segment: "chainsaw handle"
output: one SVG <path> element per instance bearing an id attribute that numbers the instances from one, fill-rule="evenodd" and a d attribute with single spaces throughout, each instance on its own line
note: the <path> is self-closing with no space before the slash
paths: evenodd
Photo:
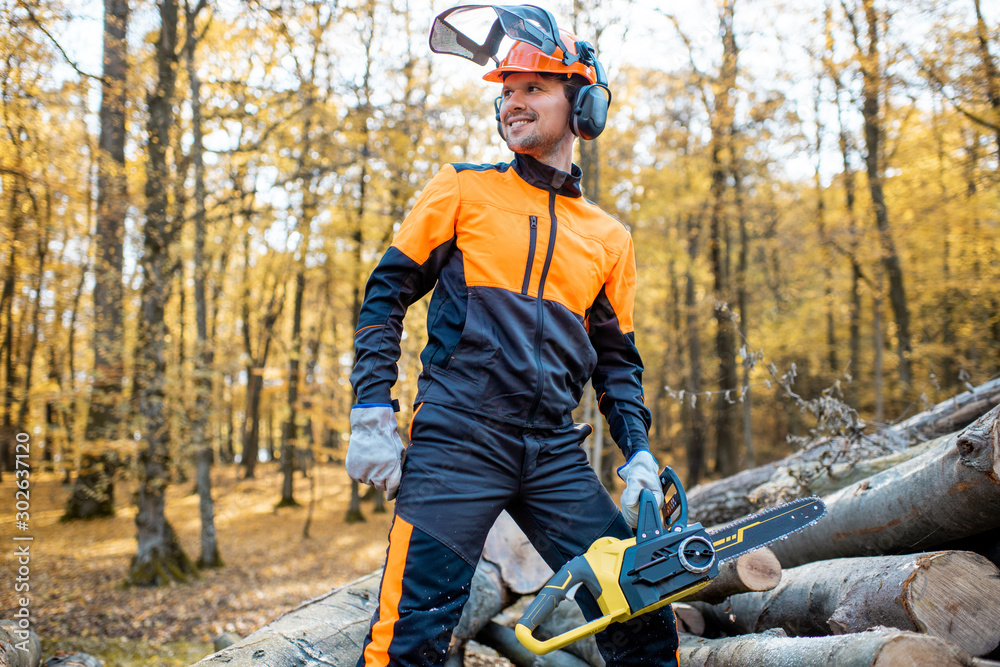
<path id="1" fill-rule="evenodd" d="M 547 640 L 539 640 L 533 636 L 534 630 L 554 612 L 556 608 L 576 585 L 582 583 L 597 600 L 602 594 L 601 584 L 584 555 L 580 555 L 567 562 L 536 595 L 517 623 L 515 629 L 516 636 L 526 648 L 539 655 L 548 653 L 600 630 L 607 626 L 611 620 L 610 616 L 604 616 Z"/>
<path id="2" fill-rule="evenodd" d="M 674 525 L 685 527 L 688 525 L 688 505 L 685 490 L 676 472 L 670 466 L 666 466 L 658 476 L 664 493 L 665 501 L 663 509 L 663 520 L 665 528 L 669 531 Z M 666 492 L 670 485 L 674 487 L 676 493 L 671 497 L 667 499 Z M 679 511 L 679 516 L 671 522 L 670 517 Z"/>

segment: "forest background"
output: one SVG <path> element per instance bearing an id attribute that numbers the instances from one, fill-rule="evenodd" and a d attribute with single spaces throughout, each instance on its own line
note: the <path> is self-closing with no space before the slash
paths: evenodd
<path id="1" fill-rule="evenodd" d="M 340 473 L 349 433 L 353 332 L 367 277 L 424 184 L 443 163 L 508 160 L 494 126 L 492 90 L 474 64 L 429 53 L 427 36 L 432 17 L 453 3 L 400 0 L 104 0 L 103 13 L 82 16 L 76 2 L 0 0 L 0 397 L 0 475 L 16 475 L 15 443 L 30 439 L 32 470 L 54 470 L 73 486 L 66 517 L 109 513 L 115 480 L 124 474 L 135 486 L 137 546 L 127 579 L 137 585 L 164 583 L 222 562 L 214 521 L 210 468 L 224 464 L 252 479 L 260 462 L 279 461 L 277 505 L 297 505 L 293 473 L 317 462 Z M 858 434 L 1000 375 L 1000 8 L 975 0 L 809 0 L 707 0 L 684 4 L 621 0 L 598 3 L 542 2 L 571 30 L 595 43 L 614 94 L 609 129 L 578 149 L 586 194 L 628 226 L 635 238 L 639 279 L 635 323 L 656 455 L 679 468 L 688 486 L 785 454 L 804 438 L 834 432 Z M 202 547 L 196 563 L 181 548 L 165 515 L 166 488 L 191 477 L 198 483 Z M 425 300 L 409 311 L 399 369 L 400 425 L 408 422 L 425 331 Z M 610 486 L 619 453 L 599 428 L 591 452 Z M 579 419 L 600 423 L 589 391 Z M 362 519 L 356 484 L 346 518 Z M 103 58 L 77 51 L 80 43 L 101 44 Z"/>

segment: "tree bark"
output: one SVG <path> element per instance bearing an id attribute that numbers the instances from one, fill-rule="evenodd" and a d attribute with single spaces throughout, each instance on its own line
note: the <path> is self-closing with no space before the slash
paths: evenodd
<path id="1" fill-rule="evenodd" d="M 103 442 L 118 438 L 122 416 L 119 410 L 122 391 L 123 361 L 123 241 L 128 202 L 125 155 L 127 82 L 127 28 L 129 20 L 128 0 L 104 0 L 104 29 L 102 92 L 99 114 L 100 132 L 98 151 L 98 193 L 94 267 L 94 329 L 92 339 L 94 358 L 92 387 L 87 416 L 85 439 L 100 448 Z"/>
<path id="2" fill-rule="evenodd" d="M 196 337 L 194 361 L 195 408 L 191 420 L 191 444 L 195 451 L 196 482 L 199 498 L 199 513 L 201 522 L 200 553 L 197 563 L 200 568 L 215 568 L 223 565 L 218 543 L 212 493 L 211 467 L 214 460 L 210 418 L 214 411 L 212 396 L 212 380 L 214 361 L 214 350 L 209 340 L 208 321 L 207 277 L 210 261 L 205 256 L 206 226 L 206 192 L 200 82 L 195 61 L 198 41 L 194 23 L 204 4 L 200 3 L 193 8 L 186 5 L 186 35 L 184 51 L 191 97 L 192 129 L 191 157 L 194 173 L 194 286 Z"/>
<path id="3" fill-rule="evenodd" d="M 277 507 L 294 507 L 299 505 L 294 496 L 295 452 L 297 448 L 299 432 L 297 421 L 298 393 L 300 370 L 300 359 L 302 351 L 302 307 L 305 289 L 305 260 L 309 236 L 306 231 L 297 271 L 295 277 L 295 291 L 293 299 L 292 340 L 288 364 L 288 387 L 287 400 L 289 412 L 283 431 L 281 452 L 282 492 Z M 309 218 L 304 221 L 307 226 L 313 221 Z"/>
<path id="4" fill-rule="evenodd" d="M 42 653 L 41 641 L 35 631 L 31 629 L 25 630 L 21 628 L 16 620 L 3 618 L 0 622 L 0 665 L 7 667 L 39 667 Z"/>
<path id="5" fill-rule="evenodd" d="M 382 571 L 378 570 L 355 581 L 335 589 L 327 594 L 306 602 L 233 645 L 211 655 L 196 663 L 198 667 L 215 667 L 223 664 L 227 667 L 259 667 L 264 664 L 273 667 L 326 664 L 339 665 L 354 665 L 360 656 L 360 649 L 368 630 L 372 616 L 378 605 L 379 588 Z"/>
<path id="6" fill-rule="evenodd" d="M 779 631 L 717 639 L 706 639 L 689 635 L 681 635 L 680 660 L 686 667 L 720 667 L 724 665 L 753 665 L 757 667 L 784 667 L 788 665 L 808 665 L 812 667 L 895 667 L 899 665 L 934 665 L 938 667 L 966 667 L 972 664 L 972 657 L 957 647 L 935 637 L 885 628 L 879 628 L 867 632 L 818 638 L 809 637 L 789 638 Z"/>
<path id="7" fill-rule="evenodd" d="M 730 307 L 731 295 L 728 229 L 725 208 L 726 181 L 728 176 L 724 154 L 734 150 L 731 128 L 734 116 L 734 102 L 732 98 L 736 88 L 738 53 L 734 32 L 734 0 L 726 0 L 720 4 L 719 22 L 723 49 L 722 64 L 714 89 L 714 100 L 711 149 L 711 231 L 709 241 L 714 286 L 716 330 L 715 349 L 719 365 L 718 380 L 721 391 L 717 396 L 715 418 L 716 434 L 715 471 L 724 476 L 732 475 L 742 468 L 737 439 L 737 404 L 730 398 L 730 391 L 736 391 L 738 386 L 736 363 L 735 328 Z"/>
<path id="8" fill-rule="evenodd" d="M 961 432 L 922 455 L 843 489 L 824 498 L 829 512 L 821 520 L 771 547 L 785 568 L 831 558 L 920 551 L 942 543 L 997 528 L 1000 524 L 1000 515 L 994 510 L 1000 503 L 1000 410 L 999 406 Z"/>
<path id="9" fill-rule="evenodd" d="M 988 28 L 981 9 L 981 0 L 973 0 L 977 22 L 976 27 L 977 42 L 980 59 L 983 67 L 985 87 L 990 108 L 993 112 L 995 120 L 1000 121 L 1000 74 L 993 56 L 990 51 L 989 46 L 990 41 Z M 997 160 L 1000 160 L 1000 130 L 996 130 L 995 135 Z"/>
<path id="10" fill-rule="evenodd" d="M 142 261 L 143 277 L 139 323 L 137 384 L 139 412 L 143 421 L 142 436 L 144 445 L 139 454 L 138 473 L 137 552 L 130 566 L 127 582 L 132 585 L 163 585 L 172 580 L 184 580 L 195 571 L 164 514 L 166 487 L 168 483 L 171 457 L 169 429 L 165 414 L 167 337 L 165 310 L 170 291 L 171 248 L 177 233 L 176 222 L 168 217 L 168 194 L 166 186 L 170 177 L 166 155 L 173 116 L 172 107 L 176 79 L 178 10 L 176 0 L 162 0 L 159 9 L 161 23 L 156 45 L 156 65 L 158 73 L 156 87 L 148 96 L 149 120 L 148 163 L 146 189 L 147 206 Z"/>
<path id="11" fill-rule="evenodd" d="M 889 282 L 889 299 L 896 325 L 896 339 L 900 381 L 908 390 L 913 383 L 909 357 L 911 352 L 910 317 L 905 288 L 901 262 L 894 243 L 883 185 L 884 181 L 884 171 L 882 161 L 884 134 L 880 114 L 882 89 L 885 79 L 879 57 L 879 15 L 874 5 L 874 0 L 862 0 L 867 28 L 867 44 L 863 54 L 859 45 L 859 59 L 862 64 L 862 112 L 866 150 L 865 161 L 871 199 L 877 228 L 882 245 L 881 260 Z"/>
<path id="12" fill-rule="evenodd" d="M 995 621 L 1000 609 L 1000 570 L 985 558 L 970 552 L 945 551 L 933 553 L 820 561 L 783 571 L 781 583 L 774 590 L 733 596 L 725 603 L 702 609 L 708 619 L 729 635 L 761 632 L 771 628 L 780 628 L 790 635 L 813 636 L 862 632 L 880 625 L 936 636 L 958 646 L 974 656 L 986 655 L 1000 644 L 1000 630 Z"/>
<path id="13" fill-rule="evenodd" d="M 686 385 L 687 399 L 682 401 L 681 409 L 687 428 L 686 448 L 687 460 L 687 484 L 693 486 L 697 484 L 705 470 L 705 455 L 706 427 L 702 409 L 697 403 L 697 397 L 701 390 L 702 383 L 701 372 L 701 353 L 700 330 L 698 325 L 696 289 L 694 266 L 699 252 L 698 243 L 700 231 L 696 216 L 690 214 L 687 225 L 688 263 L 685 272 L 685 306 L 688 362 L 688 376 Z"/>

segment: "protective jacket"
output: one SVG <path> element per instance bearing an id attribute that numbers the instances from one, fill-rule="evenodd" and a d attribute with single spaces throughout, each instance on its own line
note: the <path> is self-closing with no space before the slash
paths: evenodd
<path id="1" fill-rule="evenodd" d="M 581 195 L 577 165 L 570 175 L 519 153 L 512 162 L 487 165 L 454 164 L 443 166 L 429 182 L 368 281 L 355 339 L 356 364 L 351 379 L 359 403 L 389 403 L 391 388 L 396 381 L 403 317 L 407 308 L 434 287 L 427 318 L 428 342 L 421 355 L 422 367 L 416 399 L 524 427 L 553 428 L 569 425 L 586 383 L 591 378 L 612 435 L 628 459 L 636 451 L 648 448 L 649 411 L 643 403 L 642 362 L 634 344 L 633 315 L 636 275 L 632 239 L 626 227 Z"/>

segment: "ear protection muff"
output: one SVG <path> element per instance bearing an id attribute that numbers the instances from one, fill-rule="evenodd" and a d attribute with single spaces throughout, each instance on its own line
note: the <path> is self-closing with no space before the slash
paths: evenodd
<path id="1" fill-rule="evenodd" d="M 577 93 L 571 114 L 571 128 L 574 134 L 585 140 L 593 140 L 602 133 L 606 125 L 611 98 L 611 94 L 604 69 L 597 59 L 593 46 L 589 42 L 581 40 L 575 43 L 576 50 L 579 58 L 583 63 L 594 68 L 596 76 L 596 83 L 582 87 Z"/>
<path id="2" fill-rule="evenodd" d="M 585 86 L 578 91 L 571 115 L 571 128 L 574 134 L 585 140 L 593 140 L 602 133 L 606 125 L 611 96 L 610 91 L 606 85 L 599 83 Z"/>
<path id="3" fill-rule="evenodd" d="M 502 97 L 499 96 L 494 99 L 495 113 L 495 117 L 497 124 L 497 130 L 501 137 L 505 140 L 500 115 L 500 108 L 502 100 Z"/>

